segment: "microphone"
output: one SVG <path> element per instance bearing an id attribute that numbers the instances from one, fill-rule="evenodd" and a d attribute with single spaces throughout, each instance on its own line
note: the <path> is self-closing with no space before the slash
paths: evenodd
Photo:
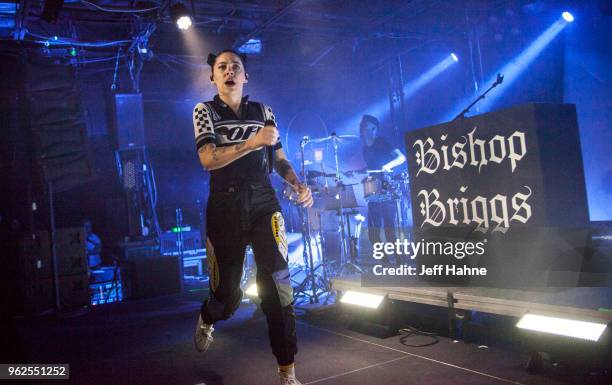
<path id="1" fill-rule="evenodd" d="M 274 146 L 266 146 L 266 150 L 267 168 L 269 174 L 273 172 L 274 166 Z M 264 126 L 271 125 L 275 127 L 276 127 L 276 123 L 273 120 L 269 119 L 265 121 Z"/>
<path id="2" fill-rule="evenodd" d="M 502 84 L 503 83 L 504 75 L 503 76 L 500 72 L 499 74 L 498 72 L 496 80 L 496 85 Z"/>

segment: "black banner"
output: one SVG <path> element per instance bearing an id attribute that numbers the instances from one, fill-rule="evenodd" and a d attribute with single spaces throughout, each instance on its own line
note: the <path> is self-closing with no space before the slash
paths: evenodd
<path id="1" fill-rule="evenodd" d="M 584 254 L 589 239 L 588 228 L 589 220 L 580 143 L 574 105 L 528 104 L 413 131 L 405 135 L 411 190 L 414 226 L 414 241 L 412 245 L 390 251 L 395 254 L 401 253 L 412 262 L 412 275 L 396 269 L 380 275 L 382 267 L 363 280 L 366 285 L 415 284 L 415 280 L 441 283 L 447 285 L 470 285 L 502 287 L 567 286 L 583 285 L 581 273 Z"/>

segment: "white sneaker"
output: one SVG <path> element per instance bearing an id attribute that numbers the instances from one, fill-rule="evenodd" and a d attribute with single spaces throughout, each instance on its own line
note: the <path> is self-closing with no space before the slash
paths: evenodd
<path id="1" fill-rule="evenodd" d="M 296 379 L 295 374 L 295 368 L 293 367 L 285 371 L 283 371 L 279 370 L 279 374 L 280 382 L 281 385 L 302 385 L 302 383 Z"/>
<path id="2" fill-rule="evenodd" d="M 205 324 L 202 319 L 200 314 L 198 320 L 194 334 L 194 342 L 197 352 L 206 352 L 213 341 L 212 333 L 214 329 L 212 324 Z"/>

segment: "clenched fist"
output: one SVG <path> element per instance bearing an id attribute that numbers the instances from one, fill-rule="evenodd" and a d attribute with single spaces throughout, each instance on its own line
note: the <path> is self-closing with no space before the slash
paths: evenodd
<path id="1" fill-rule="evenodd" d="M 279 137 L 279 133 L 277 129 L 274 125 L 266 125 L 259 130 L 256 135 L 248 139 L 250 147 L 256 150 L 264 146 L 271 146 L 275 145 L 278 141 Z"/>
<path id="2" fill-rule="evenodd" d="M 310 188 L 306 184 L 298 183 L 293 188 L 294 192 L 298 194 L 297 203 L 298 204 L 306 208 L 311 207 L 314 202 Z"/>

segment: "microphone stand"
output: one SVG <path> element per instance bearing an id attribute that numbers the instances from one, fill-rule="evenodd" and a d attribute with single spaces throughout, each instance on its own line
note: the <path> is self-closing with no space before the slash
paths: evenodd
<path id="1" fill-rule="evenodd" d="M 465 114 L 467 114 L 472 107 L 481 100 L 485 99 L 487 93 L 488 93 L 494 88 L 499 85 L 503 83 L 504 75 L 498 73 L 495 82 L 482 94 L 453 119 L 453 121 L 460 119 L 464 119 L 465 118 Z"/>

